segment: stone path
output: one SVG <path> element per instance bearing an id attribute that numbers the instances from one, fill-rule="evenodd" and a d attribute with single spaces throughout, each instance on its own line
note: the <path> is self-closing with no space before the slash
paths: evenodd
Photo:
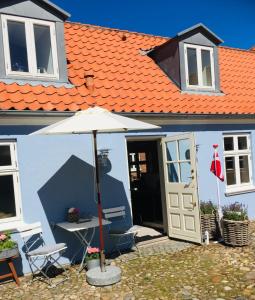
<path id="1" fill-rule="evenodd" d="M 171 241 L 161 243 L 152 247 L 146 247 L 141 250 L 141 255 L 139 256 L 135 253 L 126 254 L 111 262 L 121 267 L 122 271 L 122 281 L 114 286 L 102 288 L 97 288 L 87 285 L 85 278 L 85 272 L 77 276 L 75 267 L 69 269 L 70 279 L 60 286 L 54 289 L 50 289 L 43 283 L 36 282 L 28 286 L 29 278 L 21 278 L 21 288 L 17 288 L 13 282 L 0 285 L 0 300 L 17 299 L 31 300 L 34 299 L 61 299 L 119 300 L 143 300 L 148 299 L 159 300 L 167 299 L 172 300 L 177 299 L 192 300 L 216 300 L 229 299 L 242 300 L 255 299 L 255 225 L 253 222 L 252 227 L 253 234 L 251 246 L 240 248 L 227 247 L 220 244 L 211 244 L 208 246 L 198 246 L 186 243 Z"/>

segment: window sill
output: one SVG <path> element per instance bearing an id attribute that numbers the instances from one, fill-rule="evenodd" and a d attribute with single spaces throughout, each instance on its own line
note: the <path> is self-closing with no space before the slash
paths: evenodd
<path id="1" fill-rule="evenodd" d="M 245 188 L 247 189 L 242 189 L 234 191 L 226 191 L 225 194 L 226 197 L 231 196 L 242 194 L 255 192 L 255 188 L 254 186 L 250 186 L 250 187 Z"/>
<path id="2" fill-rule="evenodd" d="M 0 232 L 3 231 L 7 230 L 11 230 L 11 231 L 18 228 L 18 227 L 23 225 L 26 224 L 22 221 L 12 221 L 8 222 L 0 223 Z"/>

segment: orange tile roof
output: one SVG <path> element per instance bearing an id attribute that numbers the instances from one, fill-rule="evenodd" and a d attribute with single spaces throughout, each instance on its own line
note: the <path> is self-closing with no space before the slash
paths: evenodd
<path id="1" fill-rule="evenodd" d="M 255 114 L 255 51 L 242 50 L 225 47 L 219 47 L 219 56 L 221 89 L 224 95 L 213 96 L 201 94 L 194 94 L 182 93 L 148 56 L 142 55 L 140 49 L 149 49 L 165 42 L 167 38 L 138 33 L 67 22 L 65 26 L 65 33 L 69 80 L 73 87 L 59 87 L 51 86 L 45 87 L 41 85 L 33 86 L 29 84 L 21 85 L 17 83 L 7 84 L 0 81 L 0 110 L 17 110 L 74 111 L 96 105 L 102 106 L 110 110 L 118 112 L 187 113 L 194 114 Z M 94 89 L 88 89 L 85 84 L 84 74 L 94 74 Z"/>

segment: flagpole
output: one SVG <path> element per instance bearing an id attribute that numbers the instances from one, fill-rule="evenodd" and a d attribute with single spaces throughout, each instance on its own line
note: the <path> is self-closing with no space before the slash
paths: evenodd
<path id="1" fill-rule="evenodd" d="M 218 207 L 218 211 L 219 219 L 220 221 L 223 215 L 222 213 L 221 202 L 220 196 L 219 183 L 219 178 L 216 176 L 215 175 L 216 181 L 217 189 L 217 193 Z M 216 157 L 218 145 L 213 145 L 214 149 L 214 158 L 215 170 L 217 170 L 216 163 Z"/>
<path id="2" fill-rule="evenodd" d="M 219 184 L 219 180 L 217 172 L 217 167 L 216 158 L 218 157 L 218 153 L 217 148 L 218 150 L 218 144 L 214 144 L 213 146 L 214 150 L 214 166 L 216 178 L 217 191 L 218 207 L 218 220 L 219 230 L 222 238 L 223 235 L 222 230 L 222 221 L 223 215 L 221 205 L 220 193 Z"/>

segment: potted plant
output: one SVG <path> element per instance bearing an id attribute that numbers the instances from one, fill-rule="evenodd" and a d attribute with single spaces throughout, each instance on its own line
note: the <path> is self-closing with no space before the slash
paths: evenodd
<path id="1" fill-rule="evenodd" d="M 220 233 L 218 220 L 217 209 L 216 205 L 213 204 L 212 201 L 201 201 L 200 204 L 201 225 L 202 234 L 204 237 L 206 230 L 209 234 L 209 238 L 212 239 L 218 239 Z"/>
<path id="2" fill-rule="evenodd" d="M 80 212 L 78 208 L 75 208 L 73 207 L 68 209 L 67 217 L 67 221 L 70 222 L 78 222 L 80 217 Z"/>
<path id="3" fill-rule="evenodd" d="M 10 232 L 2 232 L 4 233 L 0 233 L 0 259 L 3 259 L 15 256 L 19 254 L 17 243 L 11 239 L 11 237 Z"/>
<path id="4" fill-rule="evenodd" d="M 242 204 L 238 202 L 233 203 L 223 207 L 223 238 L 225 243 L 229 245 L 236 246 L 245 246 L 249 244 L 249 223 L 247 211 L 247 207 Z"/>
<path id="5" fill-rule="evenodd" d="M 88 271 L 89 270 L 93 268 L 101 266 L 100 265 L 100 253 L 99 248 L 94 247 L 88 247 L 87 251 L 86 262 Z"/>

